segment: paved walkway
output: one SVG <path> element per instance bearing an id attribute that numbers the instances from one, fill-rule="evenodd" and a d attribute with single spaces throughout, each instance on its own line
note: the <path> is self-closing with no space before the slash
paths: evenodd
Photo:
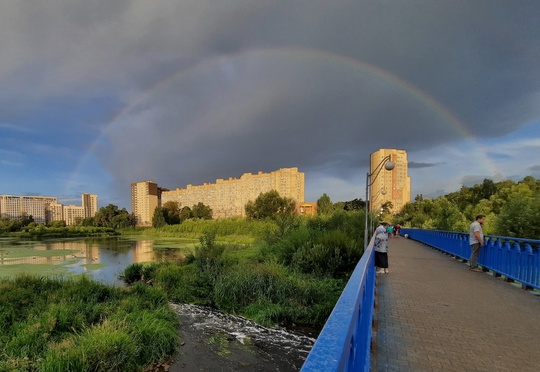
<path id="1" fill-rule="evenodd" d="M 389 239 L 389 274 L 377 274 L 378 299 L 376 344 L 374 357 L 375 371 L 540 371 L 540 297 L 515 285 L 486 273 L 470 272 L 466 264 L 420 243 L 402 237 Z"/>

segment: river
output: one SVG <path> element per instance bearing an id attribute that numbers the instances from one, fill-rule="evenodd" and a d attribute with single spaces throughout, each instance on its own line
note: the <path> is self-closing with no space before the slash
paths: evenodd
<path id="1" fill-rule="evenodd" d="M 279 371 L 283 372 L 299 370 L 315 340 L 316 331 L 303 329 L 264 328 L 247 319 L 222 313 L 213 309 L 198 306 L 182 304 L 171 304 L 181 320 L 179 353 L 172 364 L 162 367 L 161 370 L 178 371 Z M 0 277 L 11 277 L 20 273 L 26 273 L 42 275 L 73 276 L 84 274 L 95 280 L 112 285 L 123 285 L 118 276 L 130 263 L 180 260 L 197 244 L 199 240 L 171 239 L 151 239 L 135 237 L 115 237 L 100 239 L 71 239 L 48 241 L 25 241 L 9 239 L 0 239 Z"/>

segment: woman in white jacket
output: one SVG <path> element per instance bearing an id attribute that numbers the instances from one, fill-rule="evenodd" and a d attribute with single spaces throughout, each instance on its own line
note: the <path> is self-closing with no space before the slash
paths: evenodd
<path id="1" fill-rule="evenodd" d="M 375 248 L 375 264 L 377 273 L 388 273 L 388 237 L 387 230 L 388 222 L 381 222 L 380 226 L 377 227 L 375 231 L 374 250 Z"/>

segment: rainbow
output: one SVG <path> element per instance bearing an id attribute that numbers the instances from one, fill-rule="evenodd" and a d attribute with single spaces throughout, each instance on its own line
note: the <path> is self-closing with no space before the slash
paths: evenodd
<path id="1" fill-rule="evenodd" d="M 471 142 L 471 146 L 485 162 L 485 166 L 495 174 L 500 173 L 495 165 L 488 155 L 485 148 L 478 142 L 473 134 L 461 120 L 451 111 L 437 100 L 409 82 L 389 72 L 371 64 L 346 56 L 318 49 L 277 47 L 279 48 L 266 48 L 252 49 L 226 55 L 215 56 L 198 62 L 188 67 L 179 70 L 150 86 L 121 108 L 102 128 L 100 134 L 89 150 L 92 151 L 101 138 L 106 138 L 107 131 L 114 126 L 122 118 L 131 112 L 153 95 L 174 82 L 198 72 L 214 68 L 222 62 L 249 57 L 263 58 L 288 57 L 300 57 L 310 61 L 317 60 L 339 65 L 359 71 L 394 87 L 406 94 L 447 123 L 456 131 L 459 136 Z M 78 165 L 76 171 L 80 170 Z"/>

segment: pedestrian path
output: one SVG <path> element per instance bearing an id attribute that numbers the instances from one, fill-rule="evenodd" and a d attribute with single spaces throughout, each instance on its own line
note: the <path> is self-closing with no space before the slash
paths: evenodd
<path id="1" fill-rule="evenodd" d="M 540 371 L 540 296 L 489 274 L 469 271 L 467 264 L 420 243 L 401 237 L 389 239 L 389 274 L 377 274 L 376 326 L 373 355 L 374 371 Z"/>

